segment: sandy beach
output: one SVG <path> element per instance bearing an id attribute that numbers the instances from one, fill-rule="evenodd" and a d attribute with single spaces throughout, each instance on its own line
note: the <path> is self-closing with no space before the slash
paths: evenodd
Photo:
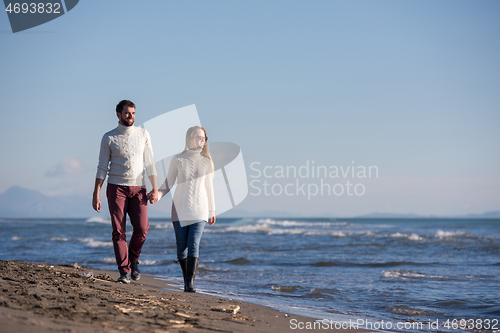
<path id="1" fill-rule="evenodd" d="M 71 266 L 57 266 L 23 263 L 1 260 L 0 265 L 1 283 L 0 310 L 0 332 L 117 332 L 121 331 L 132 332 L 284 332 L 297 331 L 297 326 L 291 325 L 291 320 L 295 323 L 313 323 L 314 319 L 282 313 L 263 306 L 194 293 L 187 293 L 167 289 L 167 282 L 143 275 L 140 281 L 124 284 L 114 282 L 118 276 L 118 272 L 88 269 L 77 265 Z M 228 312 L 222 312 L 220 308 L 225 308 Z"/>

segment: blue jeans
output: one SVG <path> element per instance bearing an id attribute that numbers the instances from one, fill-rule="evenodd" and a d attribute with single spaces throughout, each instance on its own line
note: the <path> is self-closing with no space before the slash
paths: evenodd
<path id="1" fill-rule="evenodd" d="M 199 246 L 200 242 L 206 223 L 205 221 L 196 222 L 184 227 L 181 227 L 179 222 L 175 221 L 173 224 L 176 238 L 177 252 L 177 256 L 179 260 L 185 259 L 189 256 L 190 257 L 199 257 Z"/>

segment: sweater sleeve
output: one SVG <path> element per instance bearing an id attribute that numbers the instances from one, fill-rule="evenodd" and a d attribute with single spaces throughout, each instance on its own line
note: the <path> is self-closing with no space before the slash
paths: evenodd
<path id="1" fill-rule="evenodd" d="M 96 178 L 102 179 L 105 180 L 108 172 L 110 159 L 111 158 L 110 149 L 108 141 L 108 138 L 105 134 L 102 138 L 100 148 L 99 159 L 97 169 Z"/>
<path id="2" fill-rule="evenodd" d="M 157 175 L 154 159 L 153 151 L 152 146 L 151 139 L 148 131 L 144 129 L 144 135 L 146 140 L 144 152 L 144 163 L 146 170 L 146 172 L 148 177 Z"/>
<path id="3" fill-rule="evenodd" d="M 214 172 L 212 172 L 212 168 L 210 166 L 209 170 L 206 175 L 205 180 L 205 189 L 206 187 L 208 201 L 209 211 L 215 211 L 215 206 L 214 191 L 213 184 Z"/>
<path id="4" fill-rule="evenodd" d="M 158 200 L 159 200 L 164 196 L 169 193 L 171 189 L 175 183 L 176 179 L 177 179 L 178 167 L 177 157 L 175 155 L 171 160 L 167 177 L 160 187 L 159 188 L 159 196 Z"/>

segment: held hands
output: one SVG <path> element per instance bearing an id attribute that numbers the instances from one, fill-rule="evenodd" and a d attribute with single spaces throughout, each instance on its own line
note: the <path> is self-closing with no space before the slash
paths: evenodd
<path id="1" fill-rule="evenodd" d="M 153 204 L 158 201 L 159 194 L 158 193 L 158 189 L 154 189 L 150 191 L 147 196 L 147 201 L 148 199 L 150 203 Z"/>
<path id="2" fill-rule="evenodd" d="M 213 225 L 215 223 L 216 219 L 214 211 L 210 211 L 210 214 L 208 223 L 209 225 Z"/>

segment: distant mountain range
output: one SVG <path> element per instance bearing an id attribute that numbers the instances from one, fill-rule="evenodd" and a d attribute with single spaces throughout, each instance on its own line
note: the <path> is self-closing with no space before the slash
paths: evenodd
<path id="1" fill-rule="evenodd" d="M 94 217 L 98 215 L 91 207 L 91 197 L 77 196 L 47 196 L 36 190 L 27 189 L 17 186 L 13 186 L 0 195 L 0 218 L 85 218 Z M 243 210 L 234 209 L 220 215 L 220 217 L 262 218 L 311 217 L 328 217 L 333 218 L 342 217 L 332 214 L 304 215 L 282 211 L 269 211 L 251 212 Z M 500 211 L 491 211 L 480 214 L 472 214 L 452 216 L 426 216 L 414 214 L 405 214 L 383 213 L 378 212 L 365 215 L 357 216 L 359 218 L 500 218 Z M 150 208 L 149 215 L 152 218 L 162 218 L 169 217 L 168 213 Z M 109 217 L 106 201 L 104 199 L 103 208 L 99 216 L 105 218 Z"/>
<path id="2" fill-rule="evenodd" d="M 18 186 L 13 186 L 8 189 L 2 194 L 0 194 L 0 217 L 7 218 L 40 218 L 85 217 L 90 216 L 92 212 L 91 199 L 80 196 L 46 196 L 39 191 L 22 188 Z"/>

